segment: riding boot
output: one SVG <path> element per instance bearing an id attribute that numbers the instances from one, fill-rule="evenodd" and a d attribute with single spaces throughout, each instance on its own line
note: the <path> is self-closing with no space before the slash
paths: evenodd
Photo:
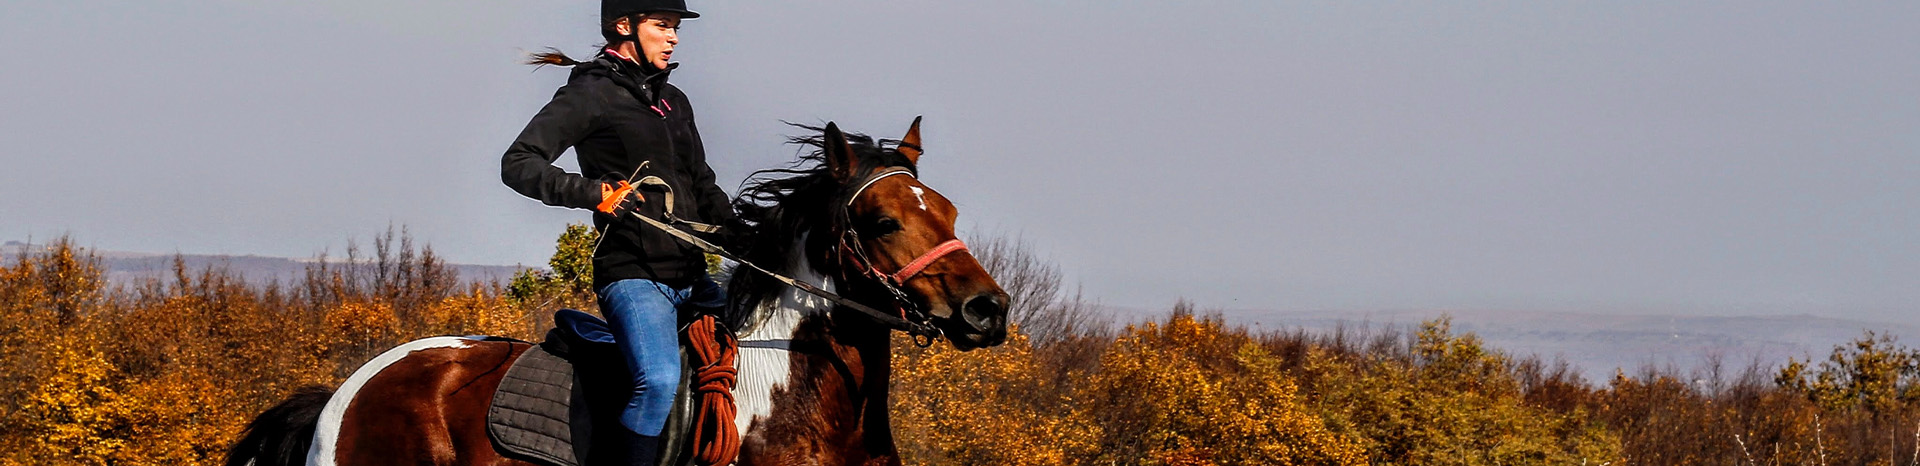
<path id="1" fill-rule="evenodd" d="M 656 466 L 660 449 L 660 437 L 643 435 L 628 431 L 625 439 L 627 466 Z"/>

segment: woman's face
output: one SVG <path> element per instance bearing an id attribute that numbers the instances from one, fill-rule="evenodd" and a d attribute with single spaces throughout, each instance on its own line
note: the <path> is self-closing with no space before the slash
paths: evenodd
<path id="1" fill-rule="evenodd" d="M 677 33 L 681 20 L 680 15 L 676 13 L 652 13 L 638 17 L 639 21 L 633 25 L 633 34 L 638 40 L 639 57 L 660 69 L 665 69 L 670 61 L 673 51 L 678 42 Z"/>

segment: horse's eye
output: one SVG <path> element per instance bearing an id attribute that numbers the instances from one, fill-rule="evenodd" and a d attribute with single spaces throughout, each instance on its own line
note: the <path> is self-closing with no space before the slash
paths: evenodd
<path id="1" fill-rule="evenodd" d="M 883 217 L 876 220 L 869 225 L 867 229 L 870 236 L 879 237 L 894 233 L 902 229 L 900 223 L 895 219 L 887 217 Z"/>

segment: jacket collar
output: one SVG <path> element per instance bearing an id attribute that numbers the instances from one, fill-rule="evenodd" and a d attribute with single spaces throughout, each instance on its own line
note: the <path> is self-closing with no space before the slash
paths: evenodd
<path id="1" fill-rule="evenodd" d="M 637 63 L 607 48 L 594 61 L 575 68 L 575 73 L 599 73 L 626 89 L 642 102 L 650 105 L 658 98 L 660 90 L 665 84 L 672 70 L 678 67 L 680 63 L 671 63 L 664 69 L 655 68 L 648 64 Z"/>

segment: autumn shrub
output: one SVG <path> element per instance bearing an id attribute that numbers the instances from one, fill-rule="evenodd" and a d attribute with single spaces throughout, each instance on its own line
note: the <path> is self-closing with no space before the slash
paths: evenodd
<path id="1" fill-rule="evenodd" d="M 1067 295 L 1058 269 L 1036 257 L 1023 242 L 999 236 L 969 238 L 971 252 L 1010 295 L 1009 316 L 1014 330 L 1005 345 L 961 353 L 944 342 L 922 349 L 896 337 L 892 388 L 894 402 L 891 411 L 898 445 L 908 463 L 927 465 L 973 465 L 977 464 L 1058 465 L 1085 464 L 1098 453 L 1100 428 L 1093 423 L 1076 394 L 1112 338 L 1107 325 L 1078 294 Z"/>
<path id="2" fill-rule="evenodd" d="M 1600 464 L 1615 460 L 1619 454 L 1619 442 L 1602 426 L 1588 422 L 1585 411 L 1557 411 L 1527 402 L 1517 364 L 1504 354 L 1486 348 L 1475 336 L 1453 334 L 1446 319 L 1427 322 L 1403 344 L 1391 343 L 1402 334 L 1388 333 L 1388 338 L 1354 342 L 1341 339 L 1315 342 L 1302 335 L 1275 335 L 1266 344 L 1291 350 L 1298 357 L 1293 374 L 1303 380 L 1305 396 L 1333 431 L 1355 438 L 1370 464 L 1444 465 L 1541 464 Z"/>
<path id="3" fill-rule="evenodd" d="M 1746 368 L 1731 380 L 1726 380 L 1711 366 L 1692 371 L 1646 368 L 1631 376 L 1621 372 L 1589 401 L 1596 421 L 1610 425 L 1623 439 L 1626 464 L 1855 465 L 1920 465 L 1920 403 L 1906 396 L 1920 374 L 1911 350 L 1898 346 L 1892 338 L 1869 333 L 1860 339 L 1835 347 L 1827 360 L 1815 366 L 1794 358 L 1768 375 L 1768 368 L 1757 364 Z"/>
<path id="4" fill-rule="evenodd" d="M 1077 379 L 1053 377 L 1036 358 L 1030 339 L 1016 332 L 1004 346 L 961 353 L 945 343 L 924 349 L 907 346 L 895 360 L 892 416 L 901 451 L 911 462 L 928 465 L 1072 465 L 1097 454 L 1100 428 L 1063 383 Z M 897 346 L 907 343 L 903 337 Z"/>
<path id="5" fill-rule="evenodd" d="M 1029 464 L 1035 465 L 1090 464 L 1201 465 L 1212 464 L 1362 464 L 1361 450 L 1345 438 L 1328 431 L 1317 416 L 1303 407 L 1293 384 L 1280 370 L 1280 362 L 1241 332 L 1224 328 L 1218 319 L 1197 319 L 1189 313 L 1131 327 L 1104 350 L 1096 366 L 1053 374 L 1027 337 L 1018 332 L 1004 346 L 962 353 L 946 345 L 905 349 L 896 361 L 894 418 L 903 453 L 914 464 L 942 465 Z"/>
<path id="6" fill-rule="evenodd" d="M 1775 381 L 1785 388 L 1803 395 L 1823 408 L 1831 410 L 1857 410 L 1872 414 L 1893 414 L 1920 404 L 1920 351 L 1903 347 L 1891 335 L 1877 335 L 1869 330 L 1864 336 L 1849 343 L 1835 348 L 1828 358 L 1817 366 L 1792 358 L 1781 370 Z"/>
<path id="7" fill-rule="evenodd" d="M 569 224 L 556 240 L 555 253 L 550 257 L 548 270 L 526 269 L 515 274 L 506 286 L 505 296 L 508 302 L 529 310 L 545 310 L 563 308 L 589 310 L 598 309 L 594 293 L 591 260 L 600 235 L 589 226 L 582 224 Z"/>
<path id="8" fill-rule="evenodd" d="M 97 259 L 64 238 L 0 263 L 0 370 L 0 465 L 216 465 L 248 419 L 305 385 L 333 386 L 376 353 L 406 340 L 442 334 L 496 334 L 523 337 L 533 334 L 524 311 L 505 301 L 496 285 L 458 283 L 455 273 L 428 248 L 414 248 L 409 237 L 391 232 L 376 236 L 372 253 L 365 258 L 353 247 L 344 261 L 317 260 L 293 286 L 251 283 L 218 267 L 190 271 L 176 258 L 171 276 L 108 288 Z"/>
<path id="9" fill-rule="evenodd" d="M 445 297 L 439 301 L 428 306 L 419 325 L 426 333 L 450 335 L 482 335 L 499 336 L 534 341 L 543 335 L 545 329 L 551 327 L 550 309 L 533 308 L 521 306 L 499 297 L 489 285 L 472 284 L 465 292 Z"/>
<path id="10" fill-rule="evenodd" d="M 1329 430 L 1320 416 L 1306 406 L 1293 379 L 1282 370 L 1282 362 L 1257 343 L 1241 328 L 1227 328 L 1218 316 L 1200 318 L 1178 308 L 1166 321 L 1141 324 L 1124 333 L 1108 352 L 1082 392 L 1096 423 L 1104 428 L 1098 463 L 1186 465 L 1237 464 L 1305 465 L 1365 464 L 1364 450 L 1349 437 Z"/>
<path id="11" fill-rule="evenodd" d="M 33 253 L 23 250 L 0 266 L 0 461 L 18 463 L 36 448 L 35 442 L 49 429 L 45 421 L 50 415 L 43 405 L 30 402 L 36 387 L 45 381 L 43 375 L 55 362 L 77 357 L 73 346 L 85 346 L 52 340 L 67 337 L 57 328 L 74 325 L 78 308 L 91 306 L 98 295 L 98 260 L 73 247 L 69 240 L 63 238 L 48 245 L 48 253 Z"/>
<path id="12" fill-rule="evenodd" d="M 1445 321 L 1432 322 L 1415 335 L 1389 329 L 1376 335 L 1255 332 L 1213 316 L 1197 316 L 1189 303 L 1178 304 L 1168 317 L 1113 332 L 1087 305 L 1062 291 L 1057 270 L 1043 264 L 1020 242 L 976 240 L 976 255 L 1014 299 L 1013 313 L 1017 334 L 1045 333 L 1047 337 L 1015 338 L 1006 346 L 960 354 L 943 345 L 925 349 L 905 347 L 895 365 L 895 419 L 903 452 L 911 464 L 1546 464 L 1602 463 L 1619 458 L 1620 441 L 1598 423 L 1589 422 L 1585 400 L 1593 393 L 1563 365 L 1552 371 L 1533 360 L 1514 361 L 1468 335 L 1453 335 Z"/>

